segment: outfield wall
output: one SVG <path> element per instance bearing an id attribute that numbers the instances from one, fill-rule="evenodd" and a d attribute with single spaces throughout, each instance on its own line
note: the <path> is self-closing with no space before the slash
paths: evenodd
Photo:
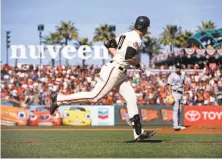
<path id="1" fill-rule="evenodd" d="M 139 106 L 139 113 L 141 117 L 142 125 L 172 125 L 172 106 L 167 106 L 154 105 L 150 106 Z M 115 125 L 127 125 L 125 121 L 129 119 L 126 106 L 118 106 L 116 107 L 115 108 Z"/>
<path id="2" fill-rule="evenodd" d="M 185 106 L 184 109 L 184 125 L 189 126 L 209 125 L 222 125 L 222 106 Z"/>
<path id="3" fill-rule="evenodd" d="M 99 105 L 75 105 L 63 106 L 59 107 L 58 111 L 54 117 L 49 114 L 48 107 L 44 106 L 36 105 L 31 105 L 27 111 L 27 115 L 24 114 L 22 108 L 17 112 L 11 109 L 2 109 L 1 118 L 1 125 L 5 125 L 12 126 L 19 125 L 42 126 L 50 126 L 54 125 L 61 126 L 59 125 L 76 126 L 120 126 L 127 125 L 128 116 L 128 112 L 126 106 Z M 206 125 L 215 125 L 222 124 L 222 106 L 183 106 L 181 112 L 181 116 L 180 123 L 185 126 Z M 172 124 L 173 106 L 151 105 L 147 105 L 145 106 L 139 106 L 139 113 L 141 117 L 141 121 L 143 125 L 148 125 L 171 126 Z M 21 124 L 21 120 L 26 120 L 25 124 Z M 20 124 L 17 122 L 20 121 Z"/>
<path id="4" fill-rule="evenodd" d="M 63 106 L 59 107 L 58 112 L 59 110 L 61 121 L 61 125 L 74 126 L 113 126 L 114 124 L 114 106 L 107 105 L 103 106 L 97 105 L 71 105 L 67 106 Z M 34 110 L 38 107 L 40 107 L 35 105 L 36 106 L 31 106 L 29 111 Z M 45 122 L 43 121 L 38 121 L 41 122 Z M 46 113 L 45 116 L 47 115 Z"/>
<path id="5" fill-rule="evenodd" d="M 71 121 L 76 121 L 72 123 L 75 125 L 96 126 L 114 126 L 112 125 L 120 126 L 127 125 L 126 119 L 127 120 L 129 119 L 128 114 L 128 112 L 126 106 L 114 106 L 106 105 L 108 106 L 90 105 L 74 105 L 72 106 L 65 106 L 59 107 L 59 111 L 62 119 L 62 125 L 70 125 L 70 123 L 64 122 L 68 120 Z M 139 106 L 139 112 L 141 116 L 141 120 L 143 125 L 172 125 L 172 106 L 167 106 L 153 105 L 151 106 Z M 31 106 L 31 107 L 30 111 L 35 109 L 35 108 L 39 106 Z M 87 113 L 89 115 L 90 119 L 86 118 Z M 82 110 L 78 109 L 80 108 L 84 108 Z M 183 118 L 181 118 L 182 123 L 183 122 Z M 69 113 L 69 116 L 66 114 Z M 84 123 L 88 122 L 88 124 Z"/>

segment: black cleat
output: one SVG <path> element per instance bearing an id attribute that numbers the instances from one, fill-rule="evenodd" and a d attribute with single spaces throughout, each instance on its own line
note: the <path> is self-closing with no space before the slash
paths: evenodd
<path id="1" fill-rule="evenodd" d="M 50 114 L 53 115 L 56 110 L 59 106 L 57 104 L 57 95 L 59 94 L 53 94 L 51 97 L 51 101 L 50 110 Z"/>
<path id="2" fill-rule="evenodd" d="M 174 131 L 180 131 L 180 128 L 175 128 Z"/>
<path id="3" fill-rule="evenodd" d="M 143 139 L 149 138 L 155 134 L 156 134 L 156 131 L 145 131 L 136 139 L 134 139 L 138 142 L 145 140 Z"/>
<path id="4" fill-rule="evenodd" d="M 156 135 L 156 131 L 152 130 L 154 131 L 148 131 L 146 132 L 148 136 L 148 138 L 152 137 L 155 133 Z"/>

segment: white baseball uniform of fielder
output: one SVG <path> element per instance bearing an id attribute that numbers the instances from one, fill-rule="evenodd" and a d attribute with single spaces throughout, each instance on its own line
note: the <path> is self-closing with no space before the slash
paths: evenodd
<path id="1" fill-rule="evenodd" d="M 97 102 L 111 91 L 113 87 L 119 87 L 119 93 L 122 95 L 126 102 L 129 116 L 129 118 L 133 118 L 134 116 L 135 115 L 139 113 L 138 111 L 137 102 L 136 96 L 133 88 L 127 78 L 126 70 L 130 67 L 125 58 L 126 54 L 126 50 L 128 46 L 132 47 L 137 50 L 137 53 L 139 53 L 141 44 L 141 39 L 139 35 L 136 31 L 131 31 L 121 35 L 119 38 L 115 38 L 118 44 L 117 50 L 116 48 L 116 53 L 112 60 L 103 66 L 102 66 L 101 70 L 99 74 L 100 78 L 95 86 L 92 90 L 91 92 L 79 92 L 74 94 L 68 95 L 66 95 L 58 94 L 57 99 L 57 103 L 58 105 L 75 103 L 87 103 L 92 102 L 96 103 Z M 134 129 L 134 138 L 138 137 Z"/>
<path id="2" fill-rule="evenodd" d="M 172 96 L 174 97 L 175 103 L 174 101 L 173 112 L 173 125 L 174 129 L 179 128 L 180 126 L 180 121 L 181 109 L 183 93 L 183 87 L 185 79 L 185 75 L 182 74 L 180 75 L 175 72 L 172 72 L 168 78 L 168 82 L 166 82 L 172 86 Z"/>

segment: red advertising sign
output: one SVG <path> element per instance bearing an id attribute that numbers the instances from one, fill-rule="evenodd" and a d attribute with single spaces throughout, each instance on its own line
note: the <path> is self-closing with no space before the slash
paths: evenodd
<path id="1" fill-rule="evenodd" d="M 184 124 L 185 126 L 189 126 L 196 125 L 196 126 L 203 125 L 215 125 L 222 124 L 222 107 L 220 106 L 184 106 Z"/>
<path id="2" fill-rule="evenodd" d="M 164 122 L 168 122 L 172 120 L 173 120 L 173 110 L 163 109 L 161 109 L 162 119 Z"/>
<path id="3" fill-rule="evenodd" d="M 144 109 L 139 110 L 141 111 L 141 116 L 143 121 L 148 122 L 152 120 L 158 119 L 159 118 L 158 114 L 158 110 L 152 110 Z"/>
<path id="4" fill-rule="evenodd" d="M 123 121 L 125 121 L 129 119 L 128 113 L 127 109 L 124 108 L 120 108 L 120 119 Z"/>

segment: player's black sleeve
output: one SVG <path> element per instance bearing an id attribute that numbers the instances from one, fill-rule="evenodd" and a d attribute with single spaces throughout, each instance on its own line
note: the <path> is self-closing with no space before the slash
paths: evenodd
<path id="1" fill-rule="evenodd" d="M 115 39 L 112 39 L 110 40 L 105 43 L 104 44 L 107 49 L 112 48 L 117 48 L 117 44 Z"/>
<path id="2" fill-rule="evenodd" d="M 132 47 L 128 46 L 130 47 L 127 47 L 125 58 L 126 60 L 131 59 L 137 54 L 137 50 Z"/>

